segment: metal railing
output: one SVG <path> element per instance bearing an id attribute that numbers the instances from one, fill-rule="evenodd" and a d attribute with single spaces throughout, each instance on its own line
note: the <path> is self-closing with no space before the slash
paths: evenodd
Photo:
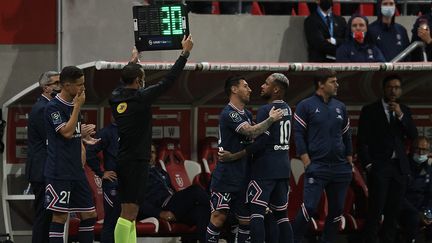
<path id="1" fill-rule="evenodd" d="M 425 43 L 422 41 L 416 41 L 412 43 L 404 50 L 391 60 L 391 62 L 398 62 L 406 57 L 414 51 L 415 49 L 419 48 L 423 49 L 422 50 L 423 61 L 425 62 L 429 61 L 427 59 L 426 48 L 425 50 L 426 46 Z"/>

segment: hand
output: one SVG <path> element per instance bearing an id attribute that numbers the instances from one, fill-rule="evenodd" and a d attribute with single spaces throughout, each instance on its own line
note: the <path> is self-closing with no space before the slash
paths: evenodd
<path id="1" fill-rule="evenodd" d="M 273 119 L 273 122 L 281 119 L 283 116 L 284 115 L 282 110 L 280 109 L 275 109 L 275 107 L 272 107 L 270 111 L 269 112 L 269 117 Z"/>
<path id="2" fill-rule="evenodd" d="M 175 215 L 170 211 L 161 211 L 160 214 L 160 218 L 165 220 L 166 221 L 171 222 L 176 221 Z"/>
<path id="3" fill-rule="evenodd" d="M 300 159 L 301 159 L 304 165 L 305 171 L 306 169 L 310 164 L 311 162 L 309 155 L 306 152 L 305 154 L 300 155 Z"/>
<path id="4" fill-rule="evenodd" d="M 132 50 L 131 58 L 130 61 L 131 63 L 135 63 L 135 64 L 139 62 L 139 53 L 136 47 L 134 46 Z"/>
<path id="5" fill-rule="evenodd" d="M 116 172 L 112 171 L 104 171 L 104 173 L 102 179 L 106 179 L 112 182 L 117 180 L 117 176 Z"/>
<path id="6" fill-rule="evenodd" d="M 193 43 L 192 36 L 190 33 L 188 37 L 184 36 L 183 39 L 181 43 L 182 43 L 183 51 L 188 52 L 190 52 L 191 51 L 193 47 Z"/>
<path id="7" fill-rule="evenodd" d="M 427 44 L 430 44 L 432 42 L 432 38 L 431 37 L 429 28 L 423 29 L 425 28 L 419 27 L 417 30 L 417 34 L 421 40 Z"/>
<path id="8" fill-rule="evenodd" d="M 403 113 L 402 112 L 399 104 L 393 101 L 389 101 L 391 102 L 388 102 L 389 106 L 389 111 L 394 112 L 395 112 L 395 113 L 398 118 L 402 116 Z"/>
<path id="9" fill-rule="evenodd" d="M 80 92 L 82 93 L 77 93 L 73 100 L 74 107 L 76 105 L 77 107 L 81 107 L 85 102 L 85 91 Z"/>
<path id="10" fill-rule="evenodd" d="M 222 162 L 226 162 L 234 160 L 233 159 L 232 153 L 230 151 L 220 150 L 218 153 L 218 160 Z"/>
<path id="11" fill-rule="evenodd" d="M 88 136 L 89 137 L 83 137 L 82 140 L 85 144 L 90 145 L 94 145 L 98 143 L 101 139 L 100 138 L 96 139 L 92 137 Z"/>
<path id="12" fill-rule="evenodd" d="M 81 133 L 82 137 L 85 137 L 94 135 L 96 133 L 95 131 L 96 125 L 92 124 L 81 124 Z"/>

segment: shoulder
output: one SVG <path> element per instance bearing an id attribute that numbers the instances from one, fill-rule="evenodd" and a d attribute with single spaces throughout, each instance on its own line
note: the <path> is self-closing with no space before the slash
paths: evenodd
<path id="1" fill-rule="evenodd" d="M 311 96 L 302 100 L 297 104 L 296 109 L 297 111 L 300 108 L 305 108 L 309 106 L 314 103 L 315 103 L 315 101 L 313 96 Z"/>

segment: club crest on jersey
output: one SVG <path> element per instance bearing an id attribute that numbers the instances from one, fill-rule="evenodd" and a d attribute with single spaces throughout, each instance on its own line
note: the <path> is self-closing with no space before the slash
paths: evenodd
<path id="1" fill-rule="evenodd" d="M 51 112 L 51 116 L 50 114 L 53 123 L 54 125 L 58 125 L 62 123 L 61 115 L 60 115 L 59 111 L 57 111 L 52 113 Z"/>
<path id="2" fill-rule="evenodd" d="M 175 177 L 176 183 L 177 183 L 179 187 L 183 187 L 184 183 L 182 178 L 181 178 L 179 174 L 176 174 Z"/>
<path id="3" fill-rule="evenodd" d="M 121 114 L 125 112 L 127 108 L 127 103 L 125 102 L 123 102 L 119 104 L 116 109 L 119 114 Z"/>
<path id="4" fill-rule="evenodd" d="M 233 111 L 229 113 L 229 115 L 234 122 L 238 122 L 241 121 L 241 117 L 240 116 L 237 112 Z"/>

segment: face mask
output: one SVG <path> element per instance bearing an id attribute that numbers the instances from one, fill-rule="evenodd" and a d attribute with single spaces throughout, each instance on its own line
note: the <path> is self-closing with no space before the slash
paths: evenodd
<path id="1" fill-rule="evenodd" d="M 320 7 L 323 11 L 327 11 L 331 8 L 333 4 L 333 0 L 321 0 L 319 4 Z"/>
<path id="2" fill-rule="evenodd" d="M 52 90 L 50 94 L 53 99 L 58 93 L 60 93 L 61 90 Z"/>
<path id="3" fill-rule="evenodd" d="M 392 17 L 394 15 L 395 11 L 395 6 L 382 6 L 381 8 L 381 12 L 383 16 L 390 17 Z"/>
<path id="4" fill-rule="evenodd" d="M 367 32 L 358 31 L 356 31 L 352 33 L 352 34 L 353 40 L 354 38 L 357 42 L 362 43 L 363 43 L 366 33 Z"/>
<path id="5" fill-rule="evenodd" d="M 419 164 L 423 163 L 424 162 L 428 159 L 428 157 L 425 153 L 425 155 L 414 154 L 413 156 L 413 160 Z"/>

